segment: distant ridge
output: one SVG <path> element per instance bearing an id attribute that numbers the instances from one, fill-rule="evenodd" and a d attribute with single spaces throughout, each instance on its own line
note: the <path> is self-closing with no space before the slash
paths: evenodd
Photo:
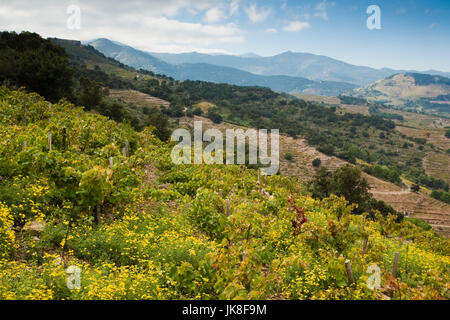
<path id="1" fill-rule="evenodd" d="M 223 66 L 211 63 L 208 59 L 204 62 L 206 56 L 212 61 L 215 59 L 232 59 L 237 57 L 224 55 L 219 55 L 215 56 L 198 53 L 187 53 L 178 55 L 151 53 L 140 51 L 131 47 L 118 44 L 106 39 L 99 39 L 88 43 L 106 56 L 137 69 L 143 69 L 170 76 L 178 80 L 198 80 L 219 83 L 225 83 L 244 86 L 261 86 L 271 88 L 272 90 L 290 93 L 303 93 L 323 95 L 337 95 L 351 90 L 357 87 L 357 85 L 343 82 L 333 81 L 315 81 L 301 77 L 297 77 L 282 75 L 265 76 L 232 67 Z M 255 59 L 238 57 L 244 61 Z M 180 57 L 183 57 L 182 61 L 176 59 Z M 184 63 L 185 60 L 190 63 Z"/>

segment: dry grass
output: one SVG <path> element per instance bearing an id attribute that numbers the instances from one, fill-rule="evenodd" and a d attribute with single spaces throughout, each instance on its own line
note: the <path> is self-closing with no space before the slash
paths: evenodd
<path id="1" fill-rule="evenodd" d="M 144 106 L 151 107 L 158 107 L 162 106 L 166 107 L 170 106 L 170 102 L 148 95 L 134 90 L 110 90 L 110 97 L 117 100 L 121 100 L 128 103 L 133 103 L 138 105 L 142 107 Z"/>
<path id="2" fill-rule="evenodd" d="M 432 153 L 425 157 L 423 164 L 427 174 L 433 177 L 440 178 L 444 179 L 446 182 L 450 184 L 450 154 L 442 154 Z"/>
<path id="3" fill-rule="evenodd" d="M 450 148 L 450 139 L 445 137 L 445 129 L 421 128 L 415 128 L 405 127 L 397 125 L 396 130 L 408 136 L 416 138 L 423 138 L 427 140 L 427 142 L 431 143 L 436 146 L 446 150 Z"/>
<path id="4" fill-rule="evenodd" d="M 201 102 L 195 105 L 194 106 L 194 107 L 198 107 L 205 113 L 207 113 L 209 109 L 210 108 L 215 106 L 214 104 L 204 101 L 205 102 Z"/>

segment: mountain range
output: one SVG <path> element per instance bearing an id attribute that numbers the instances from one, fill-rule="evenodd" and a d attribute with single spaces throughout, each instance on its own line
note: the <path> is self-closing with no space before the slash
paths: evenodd
<path id="1" fill-rule="evenodd" d="M 261 75 L 243 70 L 238 68 L 220 65 L 220 59 L 234 58 L 233 56 L 211 55 L 203 55 L 206 57 L 217 58 L 219 62 L 213 63 L 208 63 L 213 61 L 198 61 L 194 60 L 188 63 L 170 63 L 165 61 L 155 54 L 144 52 L 122 44 L 105 39 L 98 39 L 88 43 L 106 56 L 137 69 L 142 69 L 169 76 L 181 81 L 188 80 L 197 80 L 218 83 L 224 83 L 243 86 L 259 86 L 271 88 L 272 90 L 290 93 L 299 93 L 323 95 L 337 95 L 354 89 L 358 87 L 357 85 L 340 81 L 318 81 L 305 78 L 280 74 L 276 75 Z M 260 59 L 258 58 L 242 58 L 243 59 Z"/>
<path id="2" fill-rule="evenodd" d="M 262 57 L 252 53 L 248 53 L 240 56 L 229 55 L 205 54 L 195 52 L 178 54 L 145 52 L 107 39 L 98 39 L 87 43 L 107 56 L 138 69 L 143 69 L 170 76 L 178 80 L 197 80 L 246 86 L 262 86 L 271 88 L 272 90 L 293 93 L 324 95 L 337 95 L 349 92 L 356 88 L 365 86 L 381 79 L 400 73 L 420 73 L 450 77 L 450 72 L 444 72 L 433 70 L 422 71 L 398 70 L 386 68 L 378 69 L 362 66 L 357 66 L 324 56 L 305 53 L 286 52 L 272 57 Z"/>

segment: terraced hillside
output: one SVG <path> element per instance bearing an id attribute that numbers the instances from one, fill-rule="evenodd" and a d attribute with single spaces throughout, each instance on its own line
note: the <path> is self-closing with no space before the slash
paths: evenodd
<path id="1" fill-rule="evenodd" d="M 169 107 L 171 102 L 155 97 L 151 96 L 135 90 L 130 90 L 122 89 L 120 90 L 110 90 L 110 97 L 118 100 L 122 100 L 125 102 L 135 104 L 140 106 L 155 107 L 161 107 L 159 106 Z"/>
<path id="2" fill-rule="evenodd" d="M 377 200 L 381 200 L 392 206 L 398 212 L 405 213 L 410 217 L 422 219 L 427 222 L 440 234 L 450 237 L 450 206 L 432 198 L 427 195 L 414 193 L 407 188 L 403 189 L 393 184 L 369 175 L 364 174 L 368 181 L 371 187 L 371 192 Z M 280 138 L 280 173 L 283 175 L 298 177 L 299 181 L 304 182 L 308 181 L 315 175 L 315 169 L 312 164 L 312 160 L 320 158 L 324 167 L 334 170 L 349 163 L 340 159 L 323 154 L 307 144 L 305 140 L 300 138 L 295 139 L 281 135 Z M 181 126 L 193 127 L 193 121 L 197 120 L 202 121 L 204 130 L 214 128 L 221 130 L 223 133 L 227 129 L 246 128 L 227 123 L 216 124 L 207 118 L 199 117 L 192 118 L 182 118 L 179 122 Z M 292 156 L 292 161 L 285 159 L 284 155 L 289 152 Z"/>

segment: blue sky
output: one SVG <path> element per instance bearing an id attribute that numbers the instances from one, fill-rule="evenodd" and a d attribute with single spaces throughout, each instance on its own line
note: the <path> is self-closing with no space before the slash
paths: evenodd
<path id="1" fill-rule="evenodd" d="M 88 40 L 103 37 L 125 43 L 143 50 L 163 52 L 185 52 L 196 51 L 208 53 L 225 53 L 240 54 L 250 52 L 265 56 L 278 54 L 285 51 L 304 52 L 324 55 L 350 63 L 378 68 L 384 67 L 421 70 L 434 69 L 450 72 L 450 1 L 446 0 L 352 0 L 268 0 L 264 1 L 248 0 L 92 0 L 42 0 L 38 1 L 20 0 L 1 0 L 0 5 L 0 29 L 20 31 L 25 30 L 37 32 L 44 36 Z M 381 30 L 369 30 L 365 24 L 369 16 L 366 12 L 368 5 L 378 5 L 381 11 Z M 67 20 L 75 13 L 68 8 L 74 5 L 80 8 L 80 28 L 68 27 Z"/>

